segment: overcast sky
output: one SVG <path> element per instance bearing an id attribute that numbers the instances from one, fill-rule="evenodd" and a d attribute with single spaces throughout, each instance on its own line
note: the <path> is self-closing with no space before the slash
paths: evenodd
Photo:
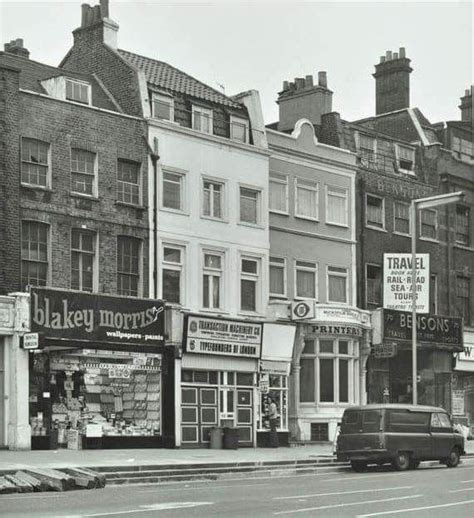
<path id="1" fill-rule="evenodd" d="M 110 17 L 120 25 L 118 40 L 120 48 L 167 62 L 218 89 L 223 85 L 227 94 L 231 95 L 243 90 L 256 89 L 260 91 L 266 123 L 278 120 L 278 109 L 275 101 L 283 80 L 288 80 L 325 70 L 328 75 L 328 85 L 334 92 L 333 108 L 345 119 L 352 120 L 373 115 L 375 108 L 374 66 L 386 50 L 398 51 L 399 46 L 404 46 L 414 71 L 411 75 L 411 106 L 418 106 L 431 121 L 459 119 L 458 100 L 473 81 L 473 3 L 453 1 L 385 1 L 279 2 L 264 0 L 249 2 L 218 0 L 210 2 L 148 0 L 144 1 L 110 0 Z M 32 59 L 54 65 L 58 64 L 72 44 L 72 30 L 80 26 L 81 4 L 88 0 L 36 1 L 0 1 L 0 38 L 2 43 L 21 37 L 30 51 Z M 91 0 L 89 4 L 97 4 L 100 0 Z"/>

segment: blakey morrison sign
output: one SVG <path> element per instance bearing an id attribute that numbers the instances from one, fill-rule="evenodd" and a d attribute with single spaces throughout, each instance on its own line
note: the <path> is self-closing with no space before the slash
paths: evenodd
<path id="1" fill-rule="evenodd" d="M 185 351 L 188 353 L 193 353 L 253 358 L 259 359 L 261 354 L 262 334 L 263 327 L 262 323 L 215 318 L 189 314 L 186 319 Z"/>
<path id="2" fill-rule="evenodd" d="M 462 318 L 434 315 L 428 314 L 426 315 L 417 315 L 416 321 L 417 329 L 417 340 L 420 345 L 457 352 L 463 351 L 463 329 Z M 408 312 L 402 312 L 385 309 L 375 310 L 372 317 L 373 329 L 373 344 L 389 342 L 396 343 L 401 346 L 404 344 L 411 346 L 412 322 L 412 314 Z"/>
<path id="3" fill-rule="evenodd" d="M 141 299 L 100 295 L 43 288 L 31 288 L 31 331 L 40 333 L 46 338 L 58 340 L 72 340 L 76 342 L 86 342 L 89 347 L 91 342 L 98 343 L 130 344 L 151 346 L 164 345 L 164 303 L 160 300 Z"/>

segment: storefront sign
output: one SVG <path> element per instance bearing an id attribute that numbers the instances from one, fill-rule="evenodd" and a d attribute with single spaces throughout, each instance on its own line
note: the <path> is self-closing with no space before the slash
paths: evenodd
<path id="1" fill-rule="evenodd" d="M 22 338 L 22 348 L 26 350 L 31 350 L 38 349 L 40 345 L 40 338 L 39 333 L 25 333 Z"/>
<path id="2" fill-rule="evenodd" d="M 370 312 L 353 308 L 335 307 L 332 305 L 323 305 L 318 304 L 315 309 L 315 315 L 314 319 L 319 322 L 343 323 L 346 324 L 359 324 L 369 326 L 370 324 Z"/>
<path id="3" fill-rule="evenodd" d="M 389 358 L 396 356 L 397 352 L 397 343 L 383 343 L 381 344 L 377 344 L 372 346 L 371 350 L 371 354 L 373 357 L 378 359 Z"/>
<path id="4" fill-rule="evenodd" d="M 186 327 L 185 348 L 187 353 L 193 353 L 217 355 L 246 357 L 251 358 L 259 358 L 260 354 L 262 339 L 262 324 L 248 321 L 238 321 L 193 315 L 187 315 Z"/>
<path id="5" fill-rule="evenodd" d="M 462 390 L 453 390 L 452 393 L 452 414 L 455 415 L 464 415 L 465 413 L 464 400 L 464 391 Z"/>
<path id="6" fill-rule="evenodd" d="M 395 253 L 384 253 L 383 308 L 400 311 L 411 311 L 413 297 L 412 274 L 412 258 L 411 254 Z M 416 280 L 415 287 L 416 307 L 417 313 L 429 313 L 429 287 L 430 275 L 429 254 L 416 254 Z"/>
<path id="7" fill-rule="evenodd" d="M 381 177 L 381 175 L 363 171 L 357 172 L 362 176 L 366 184 L 366 188 L 371 191 L 375 190 L 377 193 L 394 196 L 398 198 L 409 200 L 426 197 L 434 194 L 434 189 L 407 178 L 403 182 L 400 178 L 394 179 Z"/>
<path id="8" fill-rule="evenodd" d="M 340 335 L 356 337 L 362 336 L 362 331 L 359 327 L 344 325 L 311 325 L 311 332 L 317 334 Z"/>
<path id="9" fill-rule="evenodd" d="M 448 346 L 453 351 L 463 351 L 463 336 L 462 319 L 454 317 L 447 317 L 435 315 L 417 315 L 417 340 L 428 344 Z M 412 317 L 411 313 L 383 309 L 383 326 L 382 335 L 384 341 L 410 342 L 412 338 Z"/>
<path id="10" fill-rule="evenodd" d="M 284 361 L 278 361 L 260 360 L 260 372 L 269 374 L 278 375 L 283 375 L 288 376 L 290 371 L 290 362 Z"/>
<path id="11" fill-rule="evenodd" d="M 164 301 L 120 297 L 38 288 L 33 288 L 31 292 L 31 330 L 43 333 L 46 338 L 91 342 L 154 345 L 162 345 L 164 341 Z"/>
<path id="12" fill-rule="evenodd" d="M 298 302 L 293 302 L 291 305 L 291 316 L 292 320 L 296 320 L 309 319 L 314 318 L 315 311 L 314 302 L 302 301 Z"/>

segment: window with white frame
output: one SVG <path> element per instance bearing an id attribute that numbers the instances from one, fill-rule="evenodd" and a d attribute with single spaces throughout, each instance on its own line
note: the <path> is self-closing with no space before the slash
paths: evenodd
<path id="1" fill-rule="evenodd" d="M 424 209 L 420 211 L 420 237 L 432 240 L 438 240 L 438 225 L 437 216 L 438 214 L 436 209 Z"/>
<path id="2" fill-rule="evenodd" d="M 162 207 L 178 211 L 184 211 L 184 186 L 185 176 L 184 174 L 170 171 L 163 171 L 162 184 Z"/>
<path id="3" fill-rule="evenodd" d="M 222 183 L 204 179 L 203 182 L 203 208 L 202 215 L 208 217 L 218 219 L 223 219 L 223 204 L 224 184 Z"/>
<path id="4" fill-rule="evenodd" d="M 240 284 L 240 308 L 242 311 L 257 312 L 259 305 L 259 293 L 260 289 L 259 285 L 260 281 L 260 261 L 261 260 L 249 257 L 241 257 Z"/>
<path id="5" fill-rule="evenodd" d="M 318 338 L 312 339 L 307 337 L 300 361 L 300 403 L 321 403 L 352 404 L 356 399 L 356 387 L 358 376 L 358 341 L 344 338 L 334 338 L 328 339 Z"/>
<path id="6" fill-rule="evenodd" d="M 174 121 L 174 101 L 173 97 L 164 94 L 152 93 L 152 114 L 153 118 L 165 120 Z"/>
<path id="7" fill-rule="evenodd" d="M 394 201 L 394 232 L 405 235 L 409 235 L 411 223 L 410 222 L 410 205 L 402 202 Z"/>
<path id="8" fill-rule="evenodd" d="M 21 182 L 28 185 L 46 188 L 50 186 L 50 144 L 34 139 L 23 137 L 21 140 Z"/>
<path id="9" fill-rule="evenodd" d="M 272 256 L 270 259 L 269 267 L 270 287 L 270 297 L 282 298 L 286 297 L 286 259 Z"/>
<path id="10" fill-rule="evenodd" d="M 374 305 L 378 307 L 382 305 L 382 269 L 379 265 L 371 264 L 366 264 L 366 299 L 367 305 Z"/>
<path id="11" fill-rule="evenodd" d="M 347 303 L 348 301 L 348 269 L 343 267 L 327 266 L 327 297 L 328 302 Z"/>
<path id="12" fill-rule="evenodd" d="M 437 274 L 430 274 L 429 298 L 430 300 L 430 314 L 436 315 L 438 311 L 438 281 Z"/>
<path id="13" fill-rule="evenodd" d="M 162 298 L 171 303 L 183 304 L 184 282 L 184 248 L 182 247 L 170 244 L 164 244 L 162 248 Z"/>
<path id="14" fill-rule="evenodd" d="M 129 236 L 117 236 L 117 293 L 120 295 L 137 297 L 141 295 L 141 257 L 142 243 L 140 239 Z"/>
<path id="15" fill-rule="evenodd" d="M 470 245 L 470 211 L 469 207 L 458 205 L 456 207 L 456 215 L 455 238 L 456 242 L 463 245 L 468 246 Z"/>
<path id="16" fill-rule="evenodd" d="M 141 168 L 139 163 L 123 159 L 119 159 L 117 163 L 117 200 L 123 203 L 137 205 L 141 205 Z"/>
<path id="17" fill-rule="evenodd" d="M 200 131 L 204 133 L 213 134 L 213 114 L 212 109 L 206 108 L 200 106 L 192 105 L 192 125 L 193 129 Z"/>
<path id="18" fill-rule="evenodd" d="M 77 290 L 89 292 L 94 291 L 96 262 L 96 246 L 97 234 L 88 230 L 78 229 L 72 229 L 71 234 L 71 288 Z"/>
<path id="19" fill-rule="evenodd" d="M 240 221 L 244 223 L 256 224 L 260 224 L 260 191 L 255 189 L 244 187 L 240 187 Z"/>
<path id="20" fill-rule="evenodd" d="M 398 168 L 400 171 L 411 174 L 414 174 L 415 156 L 415 151 L 413 148 L 399 144 L 396 144 L 395 147 L 396 156 Z"/>
<path id="21" fill-rule="evenodd" d="M 384 202 L 384 198 L 370 194 L 366 194 L 366 226 L 379 229 L 385 229 L 385 219 Z"/>
<path id="22" fill-rule="evenodd" d="M 49 257 L 49 225 L 43 223 L 32 221 L 22 221 L 21 232 L 21 269 L 22 285 L 23 289 L 27 286 L 46 286 L 48 281 Z"/>
<path id="23" fill-rule="evenodd" d="M 97 191 L 96 184 L 97 184 L 96 165 L 96 154 L 92 152 L 80 149 L 73 149 L 71 151 L 71 192 L 81 194 L 92 196 L 96 195 Z"/>
<path id="24" fill-rule="evenodd" d="M 316 220 L 319 218 L 319 187 L 317 182 L 311 180 L 300 178 L 296 178 L 295 187 L 295 216 Z"/>
<path id="25" fill-rule="evenodd" d="M 295 298 L 303 298 L 316 299 L 317 295 L 317 263 L 299 260 L 295 260 Z"/>
<path id="26" fill-rule="evenodd" d="M 348 200 L 348 194 L 347 189 L 341 188 L 340 187 L 326 186 L 326 223 L 344 226 L 348 226 L 348 212 L 347 208 Z"/>
<path id="27" fill-rule="evenodd" d="M 249 121 L 243 118 L 238 117 L 231 115 L 230 118 L 230 139 L 244 143 L 249 143 Z"/>
<path id="28" fill-rule="evenodd" d="M 269 199 L 269 203 L 270 211 L 279 213 L 288 214 L 288 176 L 274 172 L 270 172 Z"/>
<path id="29" fill-rule="evenodd" d="M 204 252 L 203 265 L 203 276 L 202 293 L 203 297 L 202 302 L 204 308 L 213 309 L 218 309 L 222 308 L 222 291 L 223 269 L 223 254 L 214 252 Z"/>
<path id="30" fill-rule="evenodd" d="M 90 104 L 90 84 L 70 79 L 66 79 L 66 99 L 85 104 Z"/>

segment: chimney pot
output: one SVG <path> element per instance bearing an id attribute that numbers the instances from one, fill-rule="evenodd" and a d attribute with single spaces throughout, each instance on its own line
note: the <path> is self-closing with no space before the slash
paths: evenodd
<path id="1" fill-rule="evenodd" d="M 319 71 L 318 74 L 318 85 L 323 87 L 326 88 L 327 88 L 327 72 L 325 71 Z"/>
<path id="2" fill-rule="evenodd" d="M 384 63 L 385 61 L 385 56 L 380 56 L 380 63 Z"/>
<path id="3" fill-rule="evenodd" d="M 396 52 L 394 52 L 393 57 L 394 60 L 398 60 L 399 58 L 399 54 Z"/>
<path id="4" fill-rule="evenodd" d="M 287 81 L 283 81 L 283 91 L 287 91 L 289 88 L 289 82 Z"/>
<path id="5" fill-rule="evenodd" d="M 15 45 L 20 48 L 23 48 L 23 39 L 21 38 L 19 38 L 15 40 Z"/>
<path id="6" fill-rule="evenodd" d="M 471 90 L 467 89 L 465 91 L 465 96 L 469 96 L 470 95 L 470 91 Z"/>
<path id="7" fill-rule="evenodd" d="M 313 87 L 313 76 L 311 75 L 306 75 L 305 80 L 305 86 L 308 88 Z"/>
<path id="8" fill-rule="evenodd" d="M 100 8 L 101 18 L 108 18 L 109 16 L 109 0 L 100 0 Z"/>
<path id="9" fill-rule="evenodd" d="M 392 60 L 392 51 L 388 50 L 386 52 L 386 60 L 388 61 Z"/>
<path id="10" fill-rule="evenodd" d="M 399 55 L 400 59 L 404 59 L 406 56 L 405 47 L 400 47 L 399 50 Z"/>
<path id="11" fill-rule="evenodd" d="M 304 78 L 295 78 L 296 89 L 298 90 L 303 89 L 305 85 L 305 81 Z"/>

